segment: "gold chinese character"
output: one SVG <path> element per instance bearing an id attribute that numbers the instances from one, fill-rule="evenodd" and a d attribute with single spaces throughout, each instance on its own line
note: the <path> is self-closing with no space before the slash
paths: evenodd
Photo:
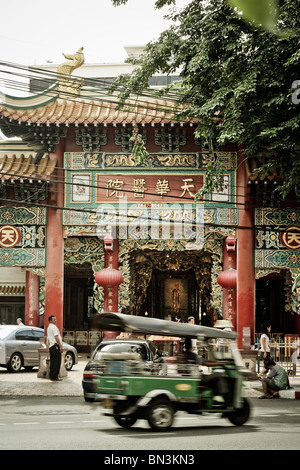
<path id="1" fill-rule="evenodd" d="M 107 190 L 106 193 L 107 197 L 111 197 L 115 195 L 115 197 L 119 198 L 123 198 L 124 196 L 124 192 L 122 191 L 122 187 L 124 183 L 124 181 L 118 179 L 114 180 L 111 179 L 111 180 L 106 181 Z"/>
<path id="2" fill-rule="evenodd" d="M 193 179 L 191 178 L 186 178 L 188 179 L 183 179 L 184 185 L 180 187 L 183 191 L 180 197 L 182 197 L 188 192 L 190 196 L 194 197 L 194 194 L 189 190 L 192 188 L 194 188 L 194 184 L 189 184 L 187 183 L 193 181 Z"/>
<path id="3" fill-rule="evenodd" d="M 146 189 L 145 184 L 145 180 L 143 179 L 134 179 L 133 191 L 135 192 L 134 196 L 137 197 L 144 197 L 144 193 Z"/>
<path id="4" fill-rule="evenodd" d="M 298 233 L 288 233 L 286 238 L 288 239 L 286 241 L 289 246 L 292 246 L 294 242 L 298 247 L 300 244 L 300 234 Z"/>
<path id="5" fill-rule="evenodd" d="M 163 195 L 168 193 L 170 191 L 169 184 L 168 180 L 165 179 L 161 180 L 159 179 L 156 185 L 156 192 L 161 195 L 162 198 L 163 196 Z"/>
<path id="6" fill-rule="evenodd" d="M 282 237 L 282 241 L 285 246 L 291 249 L 295 250 L 299 249 L 300 245 L 300 227 L 296 226 L 292 227 L 290 227 L 283 233 Z"/>
<path id="7" fill-rule="evenodd" d="M 10 229 L 8 228 L 3 230 L 1 236 L 2 234 L 2 243 L 6 242 L 6 241 L 10 242 L 14 242 L 14 233 L 13 229 Z"/>

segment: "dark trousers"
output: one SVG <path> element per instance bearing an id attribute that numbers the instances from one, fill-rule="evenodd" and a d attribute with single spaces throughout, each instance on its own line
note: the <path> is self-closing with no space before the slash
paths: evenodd
<path id="1" fill-rule="evenodd" d="M 207 386 L 208 387 L 212 387 L 214 392 L 214 395 L 219 395 L 223 396 L 226 392 L 226 389 L 224 381 L 222 375 L 218 373 L 213 373 L 209 375 L 207 375 L 203 374 L 201 378 L 201 385 Z"/>
<path id="2" fill-rule="evenodd" d="M 58 344 L 55 344 L 49 348 L 50 356 L 50 379 L 53 380 L 57 379 L 59 374 L 61 362 L 61 352 Z"/>
<path id="3" fill-rule="evenodd" d="M 261 360 L 262 360 L 264 364 L 264 368 L 267 369 L 269 368 L 266 365 L 267 362 L 271 359 L 270 352 L 267 352 L 266 355 L 266 359 L 264 356 L 264 352 L 261 352 Z"/>

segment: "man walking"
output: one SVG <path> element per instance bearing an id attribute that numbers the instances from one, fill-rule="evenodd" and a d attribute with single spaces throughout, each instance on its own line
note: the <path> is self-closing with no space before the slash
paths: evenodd
<path id="1" fill-rule="evenodd" d="M 60 369 L 61 361 L 62 349 L 63 351 L 62 343 L 62 339 L 59 330 L 56 325 L 56 316 L 52 315 L 48 317 L 49 325 L 47 331 L 47 336 L 49 348 L 50 356 L 50 380 L 55 381 L 61 381 L 62 379 L 58 377 Z"/>

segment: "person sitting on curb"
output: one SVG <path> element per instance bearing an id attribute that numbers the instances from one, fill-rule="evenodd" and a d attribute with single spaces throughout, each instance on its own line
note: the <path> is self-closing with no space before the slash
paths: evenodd
<path id="1" fill-rule="evenodd" d="M 279 398 L 279 391 L 284 390 L 289 387 L 289 382 L 287 374 L 284 368 L 280 366 L 270 359 L 266 363 L 266 367 L 269 371 L 266 377 L 262 378 L 262 385 L 264 393 L 265 394 L 258 398 Z"/>

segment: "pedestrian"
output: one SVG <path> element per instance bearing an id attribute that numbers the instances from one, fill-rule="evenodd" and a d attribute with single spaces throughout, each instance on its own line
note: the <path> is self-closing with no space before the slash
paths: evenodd
<path id="1" fill-rule="evenodd" d="M 62 343 L 62 339 L 59 330 L 56 325 L 56 316 L 52 315 L 48 317 L 49 325 L 47 331 L 47 335 L 50 357 L 50 380 L 55 381 L 59 381 L 63 380 L 59 377 L 59 373 L 61 364 L 62 350 L 63 350 Z"/>
<path id="2" fill-rule="evenodd" d="M 16 322 L 18 325 L 19 326 L 24 326 L 24 323 L 22 322 L 22 318 L 17 318 Z"/>
<path id="3" fill-rule="evenodd" d="M 300 356 L 299 352 L 300 346 L 300 341 L 299 339 L 295 339 L 292 344 L 292 348 L 293 352 L 291 357 L 293 366 L 293 374 L 295 377 L 297 369 L 297 364 L 300 363 Z"/>
<path id="4" fill-rule="evenodd" d="M 269 371 L 266 378 L 265 376 L 262 380 L 262 385 L 264 394 L 258 398 L 279 398 L 279 391 L 289 388 L 289 381 L 288 376 L 284 368 L 275 363 L 271 358 L 266 362 L 266 366 Z"/>
<path id="5" fill-rule="evenodd" d="M 189 363 L 190 364 L 198 364 L 202 363 L 200 360 L 200 359 L 197 354 L 193 351 L 191 338 L 187 337 L 185 340 L 185 353 L 184 358 L 185 362 Z"/>
<path id="6" fill-rule="evenodd" d="M 192 343 L 192 350 L 196 355 L 198 352 L 197 343 L 197 339 L 195 338 L 193 338 L 191 339 Z M 188 319 L 188 323 L 191 324 L 195 324 L 195 320 L 194 316 L 189 316 Z"/>
<path id="7" fill-rule="evenodd" d="M 268 369 L 267 369 L 266 365 L 270 358 L 271 358 L 270 353 L 270 345 L 269 347 L 270 340 L 271 324 L 268 322 L 266 322 L 262 324 L 262 333 L 260 339 L 260 343 L 261 359 L 264 363 L 264 367 L 262 371 L 258 374 L 259 379 L 260 378 L 265 375 Z"/>

